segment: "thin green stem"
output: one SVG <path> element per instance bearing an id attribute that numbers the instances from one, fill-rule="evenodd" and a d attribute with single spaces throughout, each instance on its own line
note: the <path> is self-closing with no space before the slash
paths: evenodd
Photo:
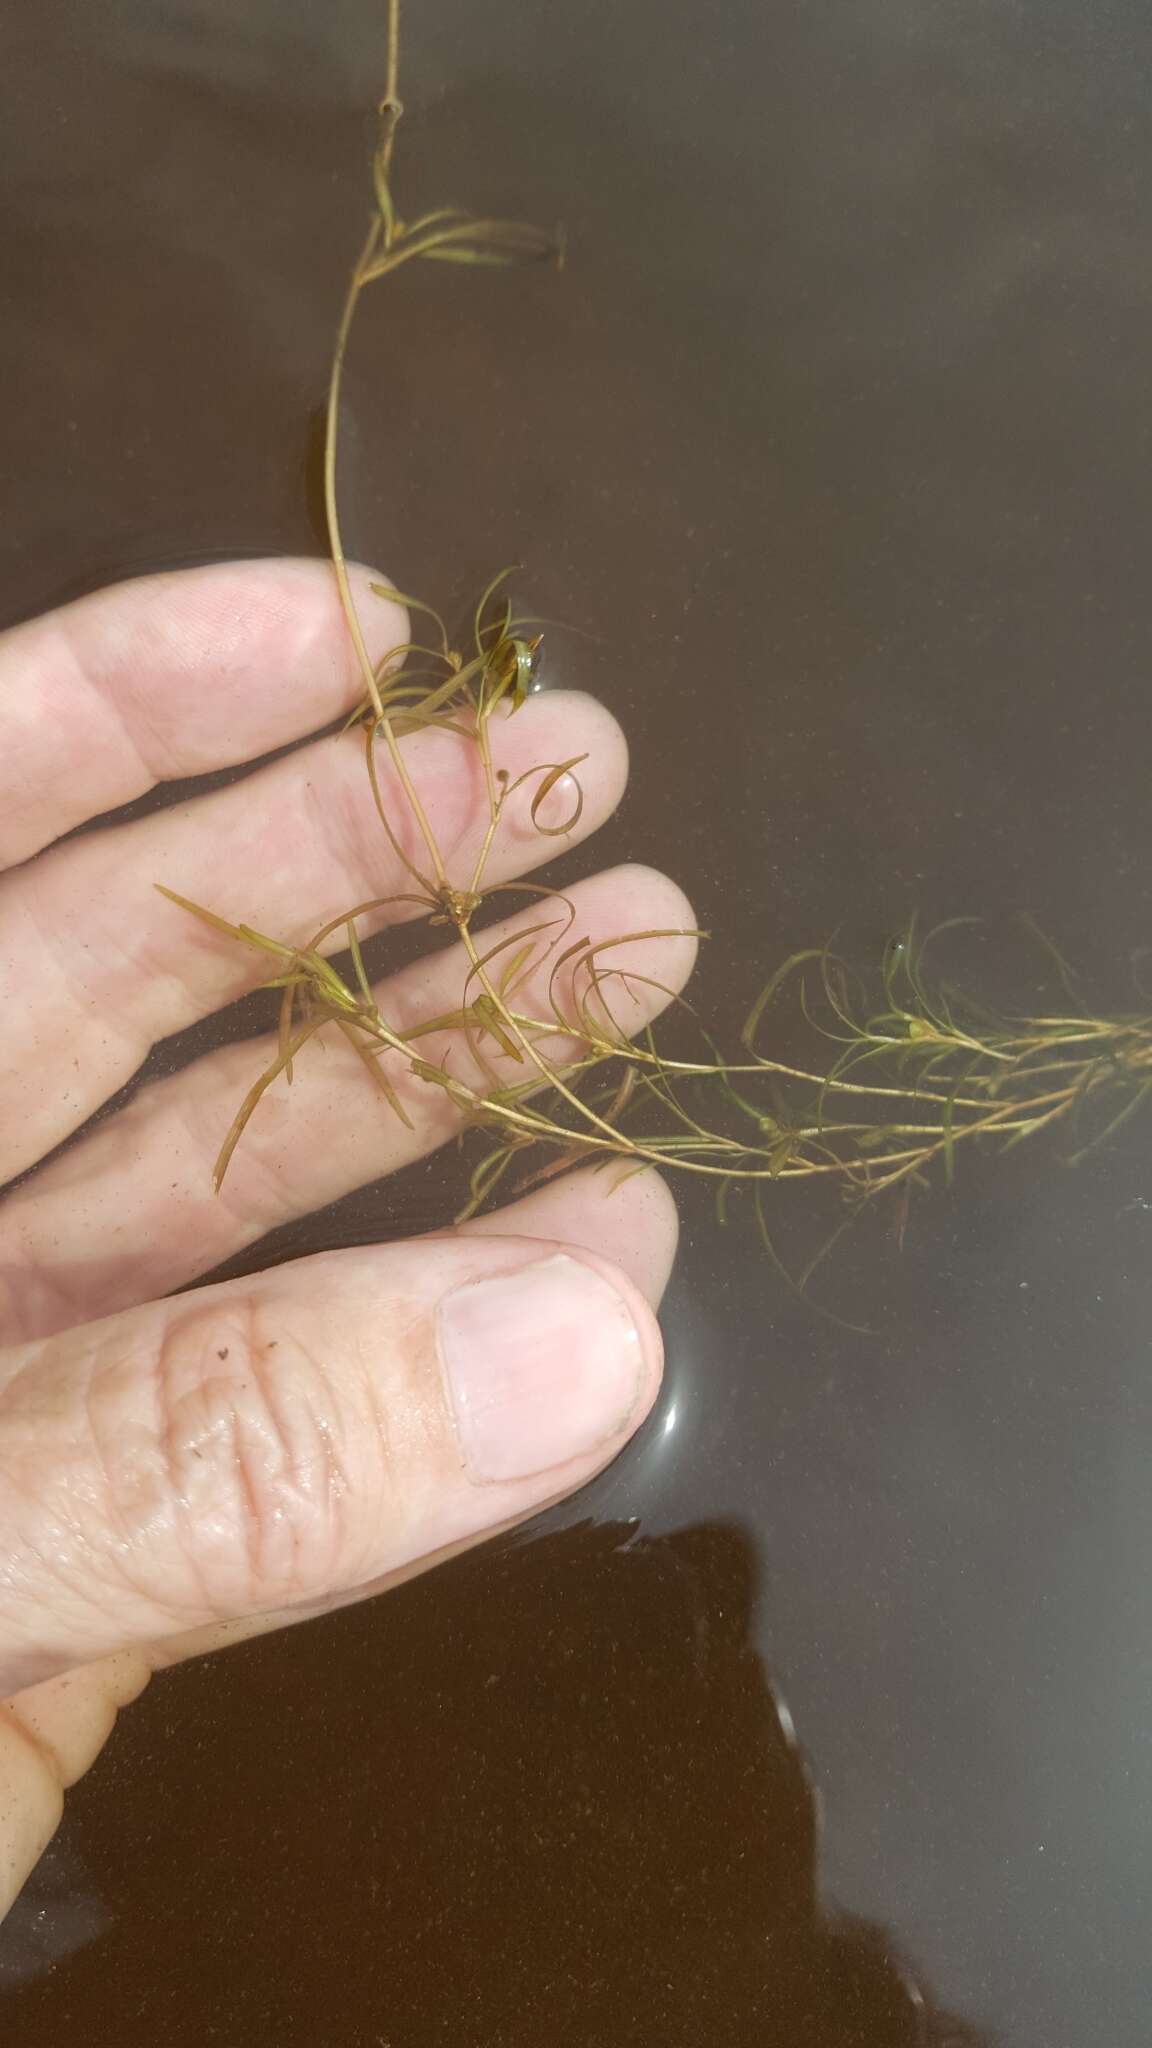
<path id="1" fill-rule="evenodd" d="M 362 274 L 369 263 L 383 229 L 379 218 L 375 216 L 348 288 L 337 333 L 328 390 L 324 462 L 324 497 L 329 546 L 342 608 L 368 695 L 378 718 L 382 715 L 382 704 L 375 669 L 365 642 L 351 590 L 341 530 L 337 497 L 337 463 L 339 418 L 343 369 L 351 327 L 362 286 Z"/>

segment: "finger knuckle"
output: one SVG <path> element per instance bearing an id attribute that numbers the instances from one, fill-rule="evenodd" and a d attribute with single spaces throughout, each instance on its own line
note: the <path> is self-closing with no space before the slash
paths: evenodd
<path id="1" fill-rule="evenodd" d="M 341 1582 L 346 1555 L 353 1480 L 348 1449 L 353 1426 L 328 1363 L 254 1290 L 208 1306 L 186 1309 L 168 1319 L 156 1353 L 160 1477 L 178 1521 L 184 1555 L 201 1597 L 191 1602 L 211 1616 L 230 1615 L 312 1597 Z"/>

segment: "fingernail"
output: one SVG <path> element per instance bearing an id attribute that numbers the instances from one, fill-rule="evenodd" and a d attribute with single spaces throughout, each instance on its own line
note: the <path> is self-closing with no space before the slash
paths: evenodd
<path id="1" fill-rule="evenodd" d="M 441 1363 L 462 1454 L 472 1478 L 486 1483 L 532 1476 L 595 1450 L 620 1435 L 638 1399 L 644 1360 L 640 1334 L 622 1294 L 594 1268 L 562 1253 L 502 1274 L 468 1283 L 446 1296 L 439 1306 L 438 1327 Z"/>

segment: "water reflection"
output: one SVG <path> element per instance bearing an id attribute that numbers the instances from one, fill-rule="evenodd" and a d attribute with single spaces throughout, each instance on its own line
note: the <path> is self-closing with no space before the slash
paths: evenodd
<path id="1" fill-rule="evenodd" d="M 787 1709 L 775 1699 L 749 1637 L 754 1588 L 752 1553 L 738 1529 L 710 1524 L 648 1539 L 621 1524 L 579 1527 L 463 1560 L 381 1602 L 163 1680 L 136 1713 L 130 1782 L 110 1763 L 75 1797 L 63 1846 L 74 1859 L 96 1842 L 109 1927 L 87 1947 L 10 1994 L 2 2011 L 9 2048 L 48 2040 L 326 2042 L 337 2010 L 340 2042 L 415 2048 L 445 2040 L 469 2048 L 803 2042 L 809 2048 L 957 2048 L 976 2037 L 939 2013 L 882 1931 L 826 1908 L 818 1895 L 816 1803 Z"/>

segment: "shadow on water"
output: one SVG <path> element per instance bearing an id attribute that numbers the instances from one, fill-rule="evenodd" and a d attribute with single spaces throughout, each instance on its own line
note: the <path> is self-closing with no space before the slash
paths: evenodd
<path id="1" fill-rule="evenodd" d="M 737 1528 L 712 1523 L 649 1539 L 621 1524 L 584 1525 L 458 1561 L 428 1581 L 329 1621 L 340 1687 L 318 1683 L 310 1629 L 202 1665 L 176 1689 L 160 1679 L 137 1713 L 131 1768 L 137 1780 L 129 1814 L 116 1758 L 76 1794 L 63 1850 L 71 1900 L 87 1841 L 95 1845 L 103 1894 L 69 1930 L 82 1947 L 53 1969 L 38 1954 L 35 1892 L 0 1944 L 5 2041 L 336 2043 L 361 2048 L 463 2048 L 786 2043 L 801 2048 L 960 2048 L 978 2037 L 939 2014 L 880 1929 L 826 1908 L 818 1893 L 818 1807 L 787 1709 L 776 1700 L 749 1637 L 755 1588 L 752 1551 Z M 155 1772 L 155 1805 L 140 1800 L 140 1778 Z"/>

